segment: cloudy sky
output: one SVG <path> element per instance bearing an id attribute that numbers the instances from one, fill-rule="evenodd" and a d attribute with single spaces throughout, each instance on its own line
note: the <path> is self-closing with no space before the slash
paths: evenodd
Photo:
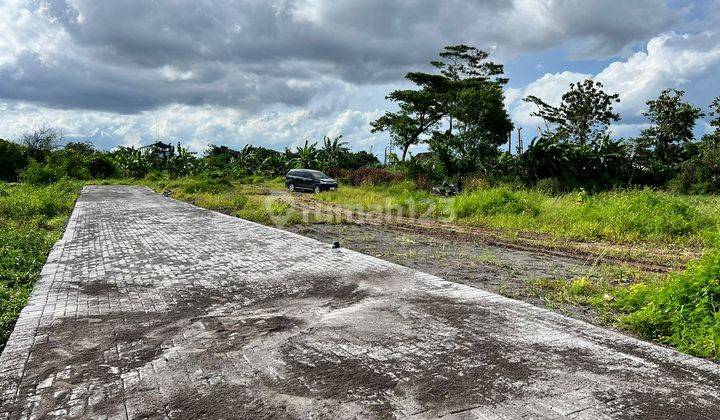
<path id="1" fill-rule="evenodd" d="M 641 114 L 645 102 L 669 86 L 684 89 L 692 102 L 705 108 L 720 89 L 720 0 L 677 1 L 649 0 L 166 0 L 0 0 L 0 137 L 14 139 L 30 127 L 45 124 L 61 128 L 67 138 L 89 140 L 105 150 L 119 145 L 148 144 L 155 136 L 185 143 L 198 152 L 211 143 L 239 147 L 248 143 L 280 149 L 311 139 L 342 134 L 355 150 L 371 149 L 379 155 L 387 143 L 386 136 L 370 133 L 369 123 L 392 105 L 383 100 L 388 91 L 405 85 L 402 77 L 408 70 L 428 69 L 427 65 L 445 45 L 464 43 L 492 52 L 492 60 L 505 64 L 510 81 L 505 98 L 515 125 L 524 127 L 526 136 L 534 136 L 538 124 L 521 98 L 531 93 L 555 103 L 570 82 L 591 78 L 603 82 L 609 91 L 620 93 L 622 121 L 612 129 L 617 136 L 632 136 L 646 123 Z M 702 121 L 697 131 L 710 130 Z"/>

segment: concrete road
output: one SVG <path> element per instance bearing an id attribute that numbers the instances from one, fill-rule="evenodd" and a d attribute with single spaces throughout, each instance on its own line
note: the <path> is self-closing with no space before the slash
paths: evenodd
<path id="1" fill-rule="evenodd" d="M 314 240 L 164 198 L 142 187 L 85 187 L 64 236 L 51 253 L 40 280 L 0 360 L 0 417 L 19 418 L 264 418 L 453 417 L 464 418 L 601 418 L 610 417 L 677 418 L 720 418 L 720 370 L 719 366 L 468 286 L 461 285 L 344 249 L 335 249 Z"/>

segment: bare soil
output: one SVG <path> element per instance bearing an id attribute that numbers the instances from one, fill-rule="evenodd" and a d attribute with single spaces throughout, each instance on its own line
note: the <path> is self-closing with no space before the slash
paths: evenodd
<path id="1" fill-rule="evenodd" d="M 407 217 L 395 215 L 389 221 L 386 214 L 348 209 L 336 204 L 319 201 L 305 194 L 294 193 L 292 204 L 298 210 L 324 215 L 333 219 L 377 226 L 389 226 L 394 229 L 415 232 L 421 232 L 435 236 L 445 236 L 469 238 L 497 247 L 553 256 L 575 258 L 586 258 L 610 264 L 625 264 L 647 271 L 663 273 L 682 269 L 688 261 L 698 258 L 701 254 L 702 249 L 678 248 L 667 246 L 660 247 L 649 244 L 621 244 L 598 241 L 587 241 L 556 237 L 550 234 L 527 231 L 511 231 L 483 226 L 471 226 L 428 219 Z M 283 191 L 278 194 L 288 194 Z"/>
<path id="2" fill-rule="evenodd" d="M 597 278 L 600 274 L 595 261 L 580 257 L 576 258 L 554 256 L 490 245 L 481 240 L 473 240 L 468 237 L 431 234 L 424 232 L 409 232 L 404 229 L 395 229 L 389 226 L 345 224 L 288 225 L 285 229 L 331 244 L 336 241 L 343 247 L 435 275 L 448 280 L 468 285 L 540 306 L 549 306 L 547 302 L 540 297 L 531 282 L 542 278 L 553 279 L 557 278 L 570 279 L 582 276 Z M 549 308 L 561 313 L 599 325 L 604 325 L 602 316 L 593 308 L 565 303 L 553 303 Z"/>

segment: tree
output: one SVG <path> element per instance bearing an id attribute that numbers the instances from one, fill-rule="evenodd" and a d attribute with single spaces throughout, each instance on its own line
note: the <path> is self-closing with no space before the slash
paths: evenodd
<path id="1" fill-rule="evenodd" d="M 332 139 L 326 136 L 323 137 L 323 145 L 318 153 L 318 157 L 321 162 L 324 169 L 339 167 L 344 158 L 348 155 L 349 151 L 347 144 L 349 143 L 340 141 L 342 134 Z"/>
<path id="2" fill-rule="evenodd" d="M 400 110 L 396 112 L 387 112 L 377 120 L 371 123 L 373 133 L 378 132 L 389 132 L 392 144 L 402 149 L 401 161 L 405 161 L 409 148 L 422 142 L 421 137 L 438 124 L 443 115 L 438 105 L 436 95 L 428 89 L 418 90 L 398 90 L 389 94 L 386 99 L 398 103 Z"/>
<path id="3" fill-rule="evenodd" d="M 268 175 L 275 176 L 283 175 L 287 168 L 287 162 L 282 154 L 277 153 L 268 156 L 262 163 L 259 168 Z"/>
<path id="4" fill-rule="evenodd" d="M 557 107 L 549 104 L 536 96 L 530 95 L 522 100 L 536 105 L 539 109 L 530 115 L 542 118 L 545 122 L 547 131 L 556 131 L 561 137 L 573 142 L 580 144 L 594 143 L 603 138 L 607 133 L 608 128 L 611 123 L 620 119 L 619 114 L 613 112 L 613 104 L 619 102 L 619 94 L 608 94 L 603 91 L 603 85 L 599 82 L 588 79 L 578 83 L 571 83 L 568 91 L 562 95 L 561 103 Z"/>
<path id="5" fill-rule="evenodd" d="M 66 151 L 70 151 L 75 153 L 81 156 L 87 157 L 97 152 L 93 144 L 89 140 L 84 142 L 69 142 L 62 148 Z"/>
<path id="6" fill-rule="evenodd" d="M 366 167 L 376 167 L 380 165 L 380 161 L 378 159 L 375 155 L 364 150 L 356 152 L 350 152 L 344 156 L 339 166 L 345 169 L 356 169 Z"/>
<path id="7" fill-rule="evenodd" d="M 684 91 L 673 89 L 665 89 L 658 98 L 647 102 L 648 110 L 642 114 L 653 123 L 650 127 L 642 131 L 639 137 L 635 139 L 633 153 L 637 171 L 636 182 L 660 185 L 668 181 L 676 175 L 681 164 L 696 155 L 698 151 L 694 139 L 694 129 L 697 119 L 703 116 L 701 109 L 683 101 Z"/>
<path id="8" fill-rule="evenodd" d="M 681 164 L 681 169 L 679 175 L 673 180 L 672 185 L 678 192 L 685 193 L 703 194 L 712 193 L 716 194 L 720 192 L 720 97 L 716 97 L 713 101 L 710 106 L 711 111 L 707 115 L 711 117 L 710 126 L 714 128 L 714 132 L 705 134 L 697 145 L 698 153 L 687 161 Z"/>
<path id="9" fill-rule="evenodd" d="M 713 100 L 710 106 L 711 111 L 708 115 L 712 118 L 710 124 L 715 130 L 715 134 L 720 134 L 720 95 Z"/>
<path id="10" fill-rule="evenodd" d="M 508 132 L 512 131 L 512 124 L 504 106 L 502 86 L 509 80 L 503 76 L 503 66 L 487 60 L 490 54 L 476 48 L 462 45 L 447 46 L 439 55 L 441 59 L 430 63 L 438 71 L 434 73 L 410 72 L 405 77 L 419 87 L 415 90 L 400 90 L 392 92 L 387 98 L 399 104 L 399 111 L 387 112 L 372 124 L 373 132 L 386 131 L 390 133 L 392 144 L 402 148 L 401 161 L 405 160 L 410 146 L 424 142 L 429 143 L 431 151 L 442 161 L 448 175 L 454 176 L 463 173 L 476 171 L 498 156 L 497 147 L 506 141 Z"/>
<path id="11" fill-rule="evenodd" d="M 448 113 L 450 119 L 448 129 L 443 132 L 435 131 L 430 141 L 430 150 L 435 153 L 444 167 L 447 174 L 452 176 L 473 173 L 479 171 L 488 173 L 500 154 L 498 147 L 507 141 L 507 133 L 511 131 L 513 127 L 504 105 L 502 88 L 496 83 L 490 82 L 476 83 L 472 80 L 467 87 L 460 87 L 457 97 L 454 101 L 455 109 Z"/>
<path id="12" fill-rule="evenodd" d="M 124 177 L 141 178 L 148 174 L 151 168 L 148 158 L 149 153 L 147 150 L 145 153 L 133 147 L 125 147 L 121 146 L 114 150 L 111 155 L 115 161 Z"/>
<path id="13" fill-rule="evenodd" d="M 651 144 L 654 148 L 654 154 L 660 160 L 667 163 L 674 162 L 680 158 L 681 150 L 694 140 L 694 128 L 697 120 L 703 116 L 701 109 L 683 101 L 684 91 L 673 89 L 665 89 L 658 98 L 647 102 L 648 110 L 642 114 L 654 125 L 642 131 L 641 136 L 649 139 Z"/>
<path id="14" fill-rule="evenodd" d="M 35 129 L 25 132 L 20 139 L 20 143 L 24 145 L 27 151 L 28 156 L 40 162 L 44 162 L 45 160 L 53 150 L 57 149 L 63 138 L 62 133 L 57 129 L 43 125 Z"/>
<path id="15" fill-rule="evenodd" d="M 224 169 L 229 166 L 238 154 L 237 151 L 225 146 L 210 145 L 204 152 L 203 160 L 207 167 L 215 169 Z"/>
<path id="16" fill-rule="evenodd" d="M 443 165 L 447 175 L 454 176 L 478 171 L 487 172 L 492 164 L 500 155 L 498 147 L 507 141 L 507 134 L 514 128 L 504 105 L 504 94 L 501 87 L 509 81 L 503 75 L 504 70 L 502 65 L 487 61 L 488 56 L 486 52 L 465 45 L 449 46 L 440 54 L 443 60 L 431 63 L 440 71 L 440 75 L 430 75 L 422 73 L 412 73 L 409 78 L 422 86 L 433 90 L 444 116 L 444 131 L 434 130 L 430 142 L 430 149 L 439 159 Z"/>
<path id="17" fill-rule="evenodd" d="M 194 155 L 194 153 L 189 151 L 187 148 L 183 148 L 179 142 L 178 142 L 173 154 L 168 157 L 166 165 L 166 169 L 171 178 L 175 178 L 189 175 L 193 173 L 197 166 L 197 159 Z"/>
<path id="18" fill-rule="evenodd" d="M 317 161 L 317 143 L 308 144 L 310 143 L 306 139 L 304 146 L 298 146 L 295 153 L 296 157 L 291 160 L 291 165 L 297 168 L 305 168 L 312 169 L 316 165 Z"/>

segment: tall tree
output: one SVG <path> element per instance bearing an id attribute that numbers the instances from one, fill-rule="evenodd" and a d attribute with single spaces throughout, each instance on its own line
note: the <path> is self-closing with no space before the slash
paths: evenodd
<path id="1" fill-rule="evenodd" d="M 37 128 L 26 132 L 20 137 L 20 143 L 25 146 L 27 152 L 30 157 L 40 162 L 44 162 L 51 152 L 58 148 L 63 139 L 62 133 L 58 130 L 54 128 L 46 126 L 41 126 Z"/>
<path id="2" fill-rule="evenodd" d="M 712 118 L 710 124 L 715 130 L 715 134 L 720 134 L 720 95 L 713 100 L 710 106 L 711 111 L 708 115 Z"/>
<path id="3" fill-rule="evenodd" d="M 390 134 L 392 144 L 402 149 L 402 162 L 406 159 L 407 153 L 410 147 L 423 141 L 422 137 L 438 124 L 443 115 L 438 103 L 436 95 L 429 89 L 419 90 L 398 90 L 389 94 L 386 99 L 397 103 L 400 111 L 394 112 L 388 111 L 377 120 L 371 123 L 373 133 L 378 132 L 386 132 Z"/>
<path id="4" fill-rule="evenodd" d="M 704 115 L 700 109 L 684 101 L 684 91 L 673 89 L 665 89 L 658 98 L 647 102 L 648 110 L 642 114 L 649 119 L 652 125 L 640 133 L 639 146 L 648 150 L 653 158 L 663 165 L 673 166 L 687 159 L 693 154 L 694 128 L 697 120 Z"/>
<path id="5" fill-rule="evenodd" d="M 397 103 L 400 110 L 393 112 L 387 112 L 372 124 L 373 132 L 384 131 L 389 132 L 393 143 L 402 149 L 402 162 L 406 159 L 409 147 L 424 142 L 431 143 L 431 149 L 437 148 L 437 152 L 447 159 L 455 159 L 460 155 L 472 155 L 471 161 L 480 158 L 473 153 L 493 150 L 497 138 L 501 137 L 503 143 L 512 126 L 503 104 L 494 100 L 499 92 L 502 98 L 502 86 L 509 80 L 503 76 L 503 66 L 487 60 L 489 56 L 487 52 L 465 45 L 446 46 L 440 54 L 441 59 L 430 63 L 439 71 L 435 73 L 410 72 L 405 77 L 418 86 L 418 90 L 397 90 L 388 95 L 387 99 Z M 481 104 L 476 101 L 481 98 L 492 99 L 487 103 Z M 467 107 L 481 105 L 472 111 Z M 483 147 L 476 147 L 475 143 L 481 143 Z"/>
<path id="6" fill-rule="evenodd" d="M 603 85 L 599 82 L 588 79 L 581 82 L 570 84 L 570 89 L 562 95 L 561 103 L 557 106 L 552 106 L 536 96 L 530 95 L 522 100 L 536 105 L 539 109 L 530 115 L 540 117 L 545 121 L 547 130 L 556 132 L 560 137 L 579 144 L 595 143 L 604 138 L 611 123 L 620 119 L 619 115 L 613 111 L 613 104 L 620 101 L 618 94 L 607 94 L 603 89 Z"/>
<path id="7" fill-rule="evenodd" d="M 435 131 L 430 143 L 430 148 L 438 157 L 443 164 L 447 174 L 451 176 L 477 172 L 488 172 L 496 162 L 500 154 L 498 147 L 507 141 L 507 133 L 511 131 L 513 127 L 504 106 L 504 98 L 502 89 L 497 83 L 487 82 L 478 84 L 472 81 L 464 87 L 460 87 L 456 98 L 453 99 L 454 108 L 448 115 L 448 122 L 446 131 Z"/>

